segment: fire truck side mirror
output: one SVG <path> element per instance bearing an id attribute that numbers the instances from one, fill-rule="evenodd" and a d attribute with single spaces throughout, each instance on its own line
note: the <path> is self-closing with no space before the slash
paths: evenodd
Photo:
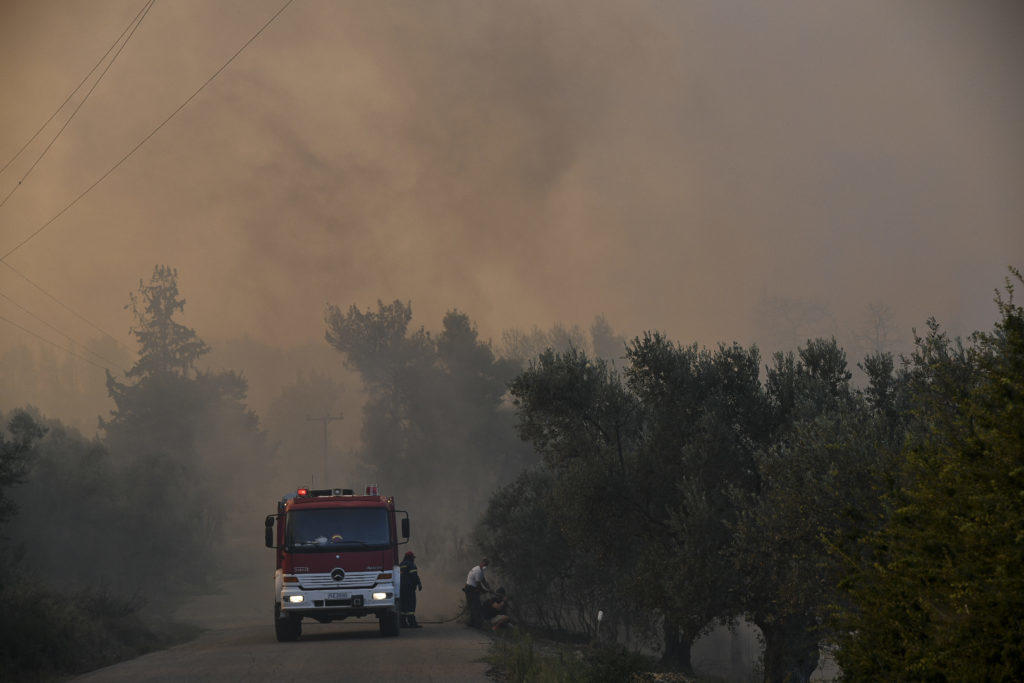
<path id="1" fill-rule="evenodd" d="M 404 539 L 408 539 L 410 536 L 410 523 L 408 517 L 401 519 L 401 527 L 402 535 Z"/>
<path id="2" fill-rule="evenodd" d="M 275 520 L 273 515 L 268 515 L 265 520 L 265 542 L 267 548 L 274 548 L 274 538 L 273 529 Z"/>

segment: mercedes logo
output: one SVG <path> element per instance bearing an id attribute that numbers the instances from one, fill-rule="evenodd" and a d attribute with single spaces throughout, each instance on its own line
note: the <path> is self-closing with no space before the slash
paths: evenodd
<path id="1" fill-rule="evenodd" d="M 330 576 L 334 581 L 339 582 L 343 580 L 345 576 L 345 572 L 340 568 L 336 568 L 332 570 Z"/>

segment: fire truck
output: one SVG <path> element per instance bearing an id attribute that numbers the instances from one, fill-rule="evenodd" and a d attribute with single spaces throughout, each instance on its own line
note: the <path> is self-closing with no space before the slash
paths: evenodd
<path id="1" fill-rule="evenodd" d="M 399 632 L 399 603 L 400 581 L 398 546 L 409 540 L 409 518 L 405 511 L 395 510 L 393 498 L 379 495 L 375 485 L 366 486 L 365 495 L 355 495 L 352 489 L 313 489 L 301 487 L 293 494 L 287 494 L 277 503 L 277 512 L 265 518 L 266 546 L 277 551 L 274 594 L 274 624 L 277 641 L 296 641 L 301 635 L 303 617 L 326 623 L 351 617 L 377 616 L 382 636 L 397 636 Z"/>

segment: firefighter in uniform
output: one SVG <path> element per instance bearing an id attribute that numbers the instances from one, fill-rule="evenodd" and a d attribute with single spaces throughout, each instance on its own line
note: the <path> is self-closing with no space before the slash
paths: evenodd
<path id="1" fill-rule="evenodd" d="M 416 555 L 411 551 L 407 551 L 400 565 L 400 614 L 401 626 L 420 629 L 421 625 L 417 623 L 415 615 L 416 601 L 416 590 L 422 590 L 422 585 L 414 559 Z"/>

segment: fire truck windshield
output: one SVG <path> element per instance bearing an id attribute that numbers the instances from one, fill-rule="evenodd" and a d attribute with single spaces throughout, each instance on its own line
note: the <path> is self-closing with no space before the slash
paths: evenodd
<path id="1" fill-rule="evenodd" d="M 287 515 L 285 538 L 286 548 L 293 552 L 313 552 L 362 549 L 382 549 L 390 546 L 390 537 L 387 510 L 380 508 L 324 508 L 290 511 Z"/>

